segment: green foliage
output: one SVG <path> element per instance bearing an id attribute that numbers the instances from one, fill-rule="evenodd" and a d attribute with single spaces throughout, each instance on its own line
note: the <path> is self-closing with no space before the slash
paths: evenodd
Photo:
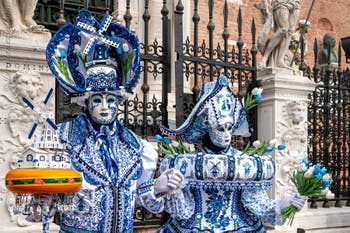
<path id="1" fill-rule="evenodd" d="M 248 94 L 248 97 L 247 95 L 246 100 L 244 104 L 244 108 L 247 112 L 248 111 L 256 106 L 257 106 L 258 103 L 259 102 L 254 99 L 254 95 L 250 94 Z"/>
<path id="2" fill-rule="evenodd" d="M 266 151 L 266 150 L 269 146 L 269 142 L 265 141 L 264 141 L 259 145 L 255 147 L 256 146 L 251 145 L 250 141 L 249 140 L 245 148 L 242 152 L 242 154 L 246 154 L 250 156 L 257 155 L 263 155 Z"/>
<path id="3" fill-rule="evenodd" d="M 323 190 L 322 183 L 322 178 L 317 178 L 313 175 L 310 177 L 306 177 L 304 171 L 294 171 L 290 177 L 291 182 L 292 181 L 300 195 L 310 197 L 324 197 L 326 196 L 320 192 Z M 288 225 L 291 226 L 293 222 L 295 215 L 297 211 L 296 207 L 292 206 L 290 206 L 282 210 L 282 215 L 283 217 L 288 219 Z"/>
<path id="4" fill-rule="evenodd" d="M 159 141 L 159 146 L 158 153 L 163 156 L 168 155 L 182 154 L 186 153 L 190 154 L 191 152 L 188 146 L 187 146 L 181 141 L 174 143 L 167 143 L 164 141 L 160 142 Z"/>
<path id="5" fill-rule="evenodd" d="M 82 62 L 85 68 L 87 61 L 87 56 L 85 53 L 84 56 L 79 52 L 78 51 L 77 55 L 81 62 Z"/>
<path id="6" fill-rule="evenodd" d="M 60 57 L 55 60 L 53 60 L 54 65 L 57 67 L 64 76 L 65 77 L 65 81 L 71 84 L 74 84 L 74 82 L 71 78 L 69 74 L 68 69 L 63 58 Z"/>

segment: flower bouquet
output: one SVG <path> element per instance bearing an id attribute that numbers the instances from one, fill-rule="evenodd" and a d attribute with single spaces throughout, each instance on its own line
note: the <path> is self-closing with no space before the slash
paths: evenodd
<path id="1" fill-rule="evenodd" d="M 309 161 L 305 158 L 297 169 L 291 174 L 290 179 L 294 184 L 296 188 L 300 195 L 308 197 L 330 197 L 329 192 L 329 188 L 331 183 L 330 181 L 330 177 L 325 167 L 321 167 L 321 164 L 318 163 L 310 167 L 309 166 Z M 291 226 L 293 222 L 295 215 L 297 211 L 296 207 L 290 205 L 290 206 L 282 210 L 282 216 L 288 219 L 288 225 Z M 327 193 L 329 194 L 326 196 Z"/>
<path id="2" fill-rule="evenodd" d="M 167 137 L 163 137 L 160 135 L 156 135 L 155 138 L 158 143 L 158 153 L 161 155 L 171 155 L 178 154 L 191 153 L 190 149 L 181 141 L 177 142 L 178 141 L 173 141 L 169 138 Z"/>
<path id="3" fill-rule="evenodd" d="M 286 148 L 284 144 L 282 144 L 276 145 L 277 141 L 276 139 L 272 139 L 269 141 L 262 141 L 262 142 L 258 140 L 254 141 L 252 145 L 251 145 L 249 141 L 248 142 L 245 148 L 242 152 L 242 154 L 246 154 L 250 156 L 257 155 L 264 155 L 265 153 L 269 153 L 275 150 L 275 149 L 279 150 L 283 150 Z"/>
<path id="4" fill-rule="evenodd" d="M 256 106 L 260 102 L 262 98 L 262 94 L 263 88 L 254 88 L 251 93 L 252 94 L 248 94 L 248 96 L 247 96 L 244 104 L 244 108 L 247 112 L 248 111 Z"/>

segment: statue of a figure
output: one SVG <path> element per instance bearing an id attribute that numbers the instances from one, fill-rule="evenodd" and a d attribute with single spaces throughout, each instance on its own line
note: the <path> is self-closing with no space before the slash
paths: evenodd
<path id="1" fill-rule="evenodd" d="M 286 56 L 289 51 L 289 47 L 292 35 L 300 14 L 300 10 L 301 0 L 273 0 L 269 3 L 268 0 L 264 0 L 254 6 L 261 10 L 265 23 L 262 31 L 258 39 L 258 48 L 263 56 L 259 66 L 263 68 L 266 67 L 272 67 L 289 68 L 290 66 L 286 60 Z M 271 29 L 273 29 L 273 33 L 271 37 L 269 36 Z"/>
<path id="2" fill-rule="evenodd" d="M 37 0 L 2 0 L 0 3 L 0 31 L 28 31 L 33 32 L 48 31 L 42 26 L 37 24 L 33 19 L 35 8 L 36 8 Z"/>
<path id="3" fill-rule="evenodd" d="M 303 36 L 304 40 L 304 47 L 303 51 L 304 53 L 304 57 L 307 53 L 308 49 L 308 44 L 304 36 L 308 31 L 311 26 L 310 22 L 305 20 L 299 20 L 298 26 L 296 30 L 292 35 L 290 44 L 289 48 L 290 52 L 285 55 L 287 56 L 286 60 L 289 64 L 295 67 L 300 65 L 301 59 L 301 52 L 302 54 L 301 43 L 300 45 Z"/>
<path id="4" fill-rule="evenodd" d="M 337 66 L 338 64 L 338 56 L 334 49 L 336 44 L 336 40 L 334 35 L 328 33 L 324 35 L 323 40 L 323 47 L 318 56 L 318 61 L 319 65 L 324 66 L 328 65 L 328 62 L 329 64 Z"/>
<path id="5" fill-rule="evenodd" d="M 85 107 L 86 111 L 70 122 L 63 123 L 60 127 L 60 140 L 66 144 L 66 151 L 69 155 L 72 167 L 82 173 L 84 179 L 81 189 L 74 196 L 71 210 L 58 209 L 57 222 L 60 226 L 61 231 L 66 233 L 81 232 L 110 232 L 116 233 L 133 232 L 133 220 L 135 203 L 144 206 L 149 210 L 156 213 L 162 212 L 164 207 L 164 199 L 157 194 L 162 193 L 166 194 L 177 189 L 183 178 L 179 172 L 170 169 L 156 179 L 154 177 L 158 156 L 152 145 L 138 136 L 128 129 L 117 119 L 118 107 L 131 95 L 140 75 L 139 43 L 136 37 L 125 27 L 112 21 L 111 16 L 106 16 L 100 24 L 87 10 L 81 10 L 77 18 L 76 25 L 70 23 L 61 28 L 51 39 L 47 48 L 48 65 L 60 84 L 61 89 L 80 105 Z M 98 24 L 105 32 L 98 39 L 95 33 Z"/>
<path id="6" fill-rule="evenodd" d="M 216 82 L 209 82 L 203 85 L 201 96 L 186 122 L 176 130 L 163 129 L 165 134 L 174 135 L 180 140 L 188 143 L 201 144 L 202 148 L 191 154 L 180 154 L 163 158 L 160 167 L 160 172 L 167 171 L 170 167 L 179 170 L 184 176 L 186 183 L 185 187 L 167 195 L 165 209 L 171 216 L 168 222 L 161 227 L 159 233 L 192 232 L 252 232 L 259 233 L 266 232 L 261 222 L 277 225 L 283 224 L 285 220 L 280 213 L 286 206 L 293 205 L 300 210 L 305 203 L 306 198 L 296 194 L 281 200 L 274 200 L 269 198 L 265 190 L 272 185 L 271 180 L 276 172 L 273 159 L 267 156 L 249 156 L 231 146 L 231 135 L 249 136 L 250 130 L 247 119 L 246 113 L 240 101 L 229 88 L 227 78 L 223 76 Z"/>

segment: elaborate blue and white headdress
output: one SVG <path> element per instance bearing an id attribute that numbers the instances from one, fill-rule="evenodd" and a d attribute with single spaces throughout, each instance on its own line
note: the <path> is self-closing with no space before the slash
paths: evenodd
<path id="1" fill-rule="evenodd" d="M 228 85 L 228 79 L 224 76 L 220 76 L 217 82 L 208 82 L 204 84 L 199 98 L 191 113 L 185 122 L 178 128 L 173 130 L 161 127 L 161 130 L 163 134 L 176 136 L 181 141 L 193 144 L 198 144 L 202 143 L 202 139 L 205 134 L 209 133 L 209 130 L 216 128 L 221 124 L 228 122 L 232 123 L 232 135 L 250 136 L 251 130 L 248 123 L 246 112 L 240 100 L 232 91 Z"/>
<path id="2" fill-rule="evenodd" d="M 106 14 L 100 24 L 87 10 L 84 9 L 79 12 L 75 25 L 68 23 L 56 32 L 48 44 L 46 52 L 46 56 L 48 64 L 52 72 L 56 77 L 62 90 L 71 97 L 72 102 L 75 102 L 84 107 L 86 98 L 88 98 L 90 93 L 99 92 L 109 92 L 119 96 L 121 102 L 128 98 L 132 93 L 139 79 L 140 69 L 140 63 L 139 44 L 137 39 L 133 33 L 127 28 L 119 24 L 112 21 L 112 16 Z"/>

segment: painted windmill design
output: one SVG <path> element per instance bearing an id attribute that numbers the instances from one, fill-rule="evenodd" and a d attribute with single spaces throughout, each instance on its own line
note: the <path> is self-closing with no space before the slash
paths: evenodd
<path id="1" fill-rule="evenodd" d="M 119 40 L 110 36 L 106 35 L 106 32 L 109 26 L 113 19 L 113 17 L 107 14 L 106 14 L 103 19 L 101 23 L 100 22 L 99 27 L 95 27 L 86 23 L 82 22 L 78 22 L 76 26 L 76 27 L 82 31 L 91 35 L 91 37 L 88 42 L 84 49 L 83 54 L 88 54 L 86 55 L 91 56 L 97 43 L 100 41 L 106 44 L 114 47 L 117 48 L 121 45 L 122 41 Z"/>
<path id="2" fill-rule="evenodd" d="M 28 135 L 28 139 L 31 139 L 34 134 L 35 131 L 38 126 L 38 121 L 40 118 L 45 119 L 45 123 L 49 125 L 53 130 L 57 130 L 57 127 L 53 120 L 48 117 L 45 111 L 48 105 L 48 104 L 52 97 L 54 92 L 53 88 L 51 88 L 43 101 L 43 105 L 45 106 L 41 109 L 40 108 L 35 106 L 32 101 L 28 98 L 23 97 L 23 100 L 25 104 L 35 112 L 37 113 L 37 117 L 32 126 L 30 130 Z"/>

